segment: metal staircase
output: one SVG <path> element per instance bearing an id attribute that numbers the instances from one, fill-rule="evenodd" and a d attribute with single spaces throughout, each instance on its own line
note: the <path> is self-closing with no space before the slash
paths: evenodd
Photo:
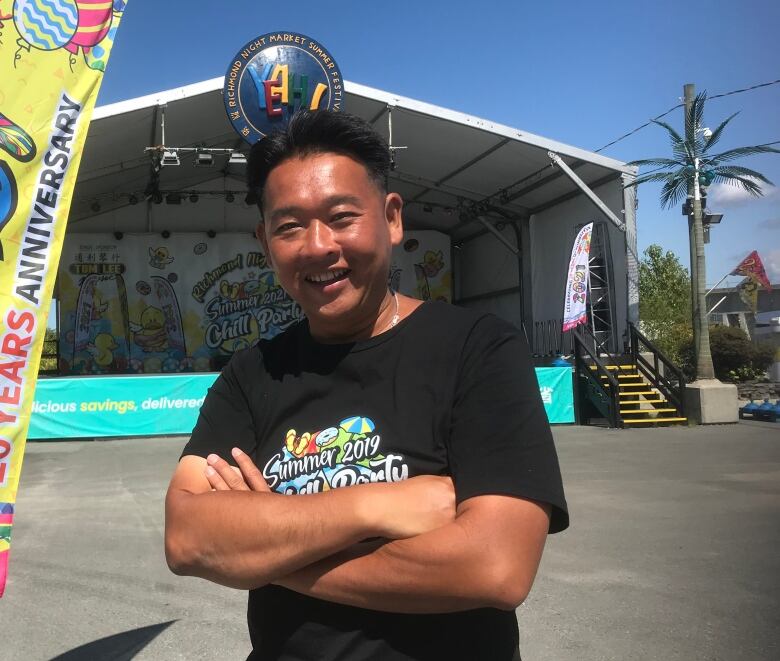
<path id="1" fill-rule="evenodd" d="M 630 339 L 630 353 L 618 357 L 605 351 L 589 328 L 581 327 L 574 332 L 575 356 L 575 402 L 579 424 L 588 424 L 592 419 L 603 418 L 610 427 L 629 428 L 688 424 L 684 409 L 684 394 L 685 380 L 682 372 L 657 349 L 632 323 L 629 327 Z"/>

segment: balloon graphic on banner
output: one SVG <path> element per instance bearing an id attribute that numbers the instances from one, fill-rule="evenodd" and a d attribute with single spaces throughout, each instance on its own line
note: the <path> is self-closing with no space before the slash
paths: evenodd
<path id="1" fill-rule="evenodd" d="M 110 30 L 113 16 L 113 6 L 103 0 L 77 0 L 78 12 L 78 24 L 74 35 L 64 48 L 76 56 L 80 47 L 85 54 L 104 39 Z"/>
<path id="2" fill-rule="evenodd" d="M 113 25 L 104 39 L 98 44 L 89 50 L 85 49 L 84 52 L 87 65 L 92 69 L 101 71 L 105 71 L 108 55 L 111 51 L 115 38 L 118 26 Z"/>
<path id="3" fill-rule="evenodd" d="M 37 152 L 35 144 L 30 135 L 0 112 L 0 148 L 17 160 L 24 162 L 28 162 L 34 158 Z"/>
<path id="4" fill-rule="evenodd" d="M 3 22 L 13 16 L 13 0 L 0 0 L 0 44 L 2 44 L 2 30 L 4 26 Z"/>
<path id="5" fill-rule="evenodd" d="M 48 51 L 56 50 L 65 46 L 74 36 L 78 27 L 79 14 L 76 0 L 15 0 L 13 10 L 14 23 L 20 35 L 17 41 L 19 48 L 16 52 L 14 66 L 21 57 L 21 50 L 29 51 L 31 47 L 41 50 Z"/>

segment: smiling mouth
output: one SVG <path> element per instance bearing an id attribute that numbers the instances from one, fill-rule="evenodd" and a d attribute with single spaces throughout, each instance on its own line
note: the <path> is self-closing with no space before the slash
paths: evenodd
<path id="1" fill-rule="evenodd" d="M 339 269 L 317 274 L 306 276 L 305 280 L 310 283 L 325 285 L 344 279 L 351 271 L 348 269 Z"/>

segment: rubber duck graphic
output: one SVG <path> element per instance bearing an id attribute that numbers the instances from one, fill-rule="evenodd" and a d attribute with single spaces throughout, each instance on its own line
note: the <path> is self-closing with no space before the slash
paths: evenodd
<path id="1" fill-rule="evenodd" d="M 114 360 L 113 352 L 118 346 L 111 335 L 107 333 L 98 333 L 95 337 L 92 343 L 87 345 L 87 350 L 93 358 L 96 365 L 104 369 L 110 366 Z"/>
<path id="2" fill-rule="evenodd" d="M 432 251 L 430 250 L 425 253 L 423 261 L 421 265 L 425 271 L 425 275 L 429 278 L 435 277 L 444 267 L 444 260 L 442 251 Z"/>
<path id="3" fill-rule="evenodd" d="M 163 269 L 168 265 L 174 261 L 174 258 L 171 256 L 167 247 L 162 246 L 158 248 L 149 248 L 148 250 L 150 258 L 149 265 L 158 269 Z"/>
<path id="4" fill-rule="evenodd" d="M 134 332 L 134 342 L 146 352 L 154 352 L 164 350 L 168 348 L 168 337 L 165 326 L 165 317 L 162 311 L 156 307 L 149 306 L 142 311 L 140 318 L 140 325 L 134 324 L 131 327 Z"/>

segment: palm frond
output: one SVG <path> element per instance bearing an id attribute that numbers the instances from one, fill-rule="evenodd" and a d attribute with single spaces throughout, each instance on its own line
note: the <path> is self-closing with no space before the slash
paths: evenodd
<path id="1" fill-rule="evenodd" d="M 707 97 L 706 90 L 697 94 L 690 107 L 685 114 L 685 122 L 686 136 L 693 136 L 694 141 L 702 143 L 701 145 L 696 145 L 698 148 L 704 145 L 697 131 L 703 124 L 703 119 L 704 109 Z"/>
<path id="2" fill-rule="evenodd" d="M 727 166 L 719 166 L 710 170 L 716 175 L 720 175 L 727 178 L 734 177 L 742 177 L 754 179 L 761 182 L 769 185 L 773 185 L 771 181 L 764 175 L 754 170 L 740 166 L 732 165 Z"/>
<path id="3" fill-rule="evenodd" d="M 669 124 L 665 122 L 658 120 L 651 120 L 656 124 L 664 128 L 668 132 L 673 149 L 677 146 L 681 146 L 686 144 L 686 142 L 673 127 Z"/>
<path id="4" fill-rule="evenodd" d="M 738 112 L 733 114 L 724 121 L 713 131 L 711 135 L 706 141 L 703 147 L 703 152 L 706 153 L 719 141 L 725 128 L 730 121 L 736 117 L 739 113 Z"/>
<path id="5" fill-rule="evenodd" d="M 736 186 L 744 190 L 754 197 L 759 197 L 763 196 L 763 191 L 761 187 L 751 179 L 745 177 L 732 175 L 728 176 L 720 174 L 716 174 L 714 180 L 719 183 L 723 183 L 729 185 Z"/>
<path id="6" fill-rule="evenodd" d="M 708 162 L 714 165 L 721 163 L 752 155 L 764 153 L 780 153 L 780 150 L 767 145 L 757 145 L 732 149 L 715 155 L 711 155 L 707 157 Z"/>
<path id="7" fill-rule="evenodd" d="M 676 172 L 654 172 L 639 176 L 632 182 L 626 185 L 625 187 L 637 186 L 644 183 L 656 181 L 669 181 L 676 177 Z"/>
<path id="8" fill-rule="evenodd" d="M 663 186 L 660 199 L 662 207 L 667 208 L 674 206 L 682 200 L 687 195 L 688 189 L 688 182 L 686 178 L 678 177 L 671 179 Z"/>

